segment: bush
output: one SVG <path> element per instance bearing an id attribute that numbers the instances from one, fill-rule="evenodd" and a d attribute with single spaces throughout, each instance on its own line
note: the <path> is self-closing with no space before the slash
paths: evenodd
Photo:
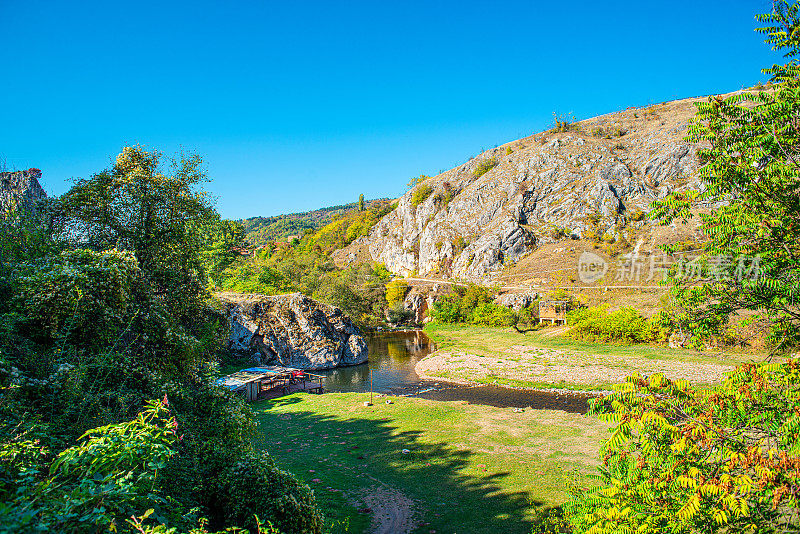
<path id="1" fill-rule="evenodd" d="M 410 201 L 412 206 L 415 208 L 425 201 L 432 193 L 433 189 L 428 183 L 423 183 L 417 187 L 412 194 Z"/>
<path id="2" fill-rule="evenodd" d="M 660 314 L 649 320 L 640 315 L 633 307 L 625 307 L 609 313 L 607 304 L 599 307 L 573 309 L 567 313 L 567 321 L 572 327 L 568 335 L 574 338 L 595 342 L 608 342 L 626 344 L 657 342 L 665 342 L 669 335 L 669 323 L 665 321 L 664 316 Z"/>
<path id="3" fill-rule="evenodd" d="M 775 533 L 798 532 L 800 503 L 796 489 L 800 483 L 800 445 L 797 407 L 800 402 L 800 364 L 796 358 L 782 363 L 741 365 L 710 391 L 697 390 L 684 380 L 672 381 L 660 374 L 630 377 L 609 396 L 592 402 L 591 413 L 616 426 L 599 452 L 603 463 L 598 476 L 600 487 L 579 493 L 563 508 L 574 533 L 604 533 L 635 532 L 643 534 L 672 533 Z"/>
<path id="4" fill-rule="evenodd" d="M 386 317 L 388 322 L 394 324 L 399 324 L 406 323 L 412 320 L 413 316 L 413 311 L 405 308 L 402 302 L 397 302 L 386 310 Z"/>
<path id="5" fill-rule="evenodd" d="M 473 284 L 465 288 L 457 286 L 452 294 L 443 297 L 436 301 L 431 314 L 439 322 L 452 324 L 459 323 L 464 323 L 488 326 L 510 326 L 516 323 L 517 316 L 513 311 L 503 306 L 494 303 L 495 292 L 487 288 Z"/>
<path id="6" fill-rule="evenodd" d="M 37 440 L 9 440 L 0 445 L 0 494 L 5 504 L 0 506 L 0 532 L 96 532 L 104 530 L 116 530 L 132 515 L 142 514 L 154 507 L 162 521 L 170 512 L 163 494 L 154 490 L 158 475 L 174 453 L 176 438 L 176 423 L 163 404 L 152 400 L 141 413 L 131 421 L 92 429 L 83 436 L 81 442 L 52 458 L 52 453 Z"/>
<path id="7" fill-rule="evenodd" d="M 22 317 L 19 327 L 23 334 L 47 345 L 57 340 L 72 342 L 89 351 L 106 347 L 113 343 L 126 325 L 135 308 L 135 300 L 132 294 L 140 276 L 138 263 L 131 253 L 114 251 L 106 252 L 97 252 L 86 250 L 76 250 L 17 265 L 12 280 L 16 290 L 14 307 Z"/>
<path id="8" fill-rule="evenodd" d="M 298 482 L 294 476 L 277 468 L 269 455 L 265 453 L 251 453 L 237 461 L 226 476 L 224 494 L 226 498 L 225 509 L 226 524 L 240 526 L 256 532 L 255 515 L 262 521 L 267 520 L 281 532 L 296 534 L 322 534 L 323 518 L 316 506 L 316 500 L 309 486 Z"/>
<path id="9" fill-rule="evenodd" d="M 498 165 L 497 159 L 493 158 L 489 158 L 491 159 L 486 159 L 480 162 L 473 172 L 473 176 L 477 178 L 485 174 Z"/>
<path id="10" fill-rule="evenodd" d="M 568 113 L 567 115 L 559 115 L 555 112 L 553 113 L 554 121 L 554 126 L 552 130 L 554 132 L 566 132 L 577 127 L 572 116 L 572 113 Z"/>
<path id="11" fill-rule="evenodd" d="M 509 308 L 492 302 L 479 305 L 474 311 L 472 315 L 472 323 L 477 325 L 498 327 L 503 326 L 511 326 L 515 324 L 517 320 L 517 315 Z"/>

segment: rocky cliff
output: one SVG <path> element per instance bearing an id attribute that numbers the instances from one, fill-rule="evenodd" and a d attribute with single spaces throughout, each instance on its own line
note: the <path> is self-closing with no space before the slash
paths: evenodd
<path id="1" fill-rule="evenodd" d="M 645 216 L 652 201 L 676 191 L 701 187 L 694 175 L 697 169 L 696 146 L 684 142 L 689 120 L 696 111 L 692 99 L 627 110 L 571 124 L 562 131 L 551 130 L 488 150 L 460 166 L 423 181 L 398 199 L 398 207 L 382 219 L 368 234 L 334 255 L 339 265 L 369 259 L 383 263 L 396 274 L 438 275 L 480 281 L 539 247 L 566 237 L 609 236 L 614 239 L 625 229 L 638 228 L 648 224 Z"/>
<path id="2" fill-rule="evenodd" d="M 299 293 L 274 296 L 251 294 L 221 293 L 217 296 L 226 306 L 231 325 L 229 349 L 250 356 L 259 363 L 285 366 L 311 370 L 317 370 L 364 363 L 368 357 L 367 345 L 359 330 L 339 308 L 320 303 Z"/>
<path id="3" fill-rule="evenodd" d="M 41 178 L 41 171 L 33 168 L 25 171 L 7 172 L 0 172 L 0 212 L 5 212 L 13 208 L 33 209 L 37 201 L 46 197 L 46 194 L 39 182 L 39 178 Z"/>

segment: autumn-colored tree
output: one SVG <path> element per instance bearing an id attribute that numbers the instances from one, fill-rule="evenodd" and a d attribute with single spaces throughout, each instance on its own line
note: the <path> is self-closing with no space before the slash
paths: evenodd
<path id="1" fill-rule="evenodd" d="M 766 533 L 800 532 L 800 363 L 795 359 L 783 363 L 742 365 L 720 385 L 711 391 L 696 390 L 683 380 L 671 381 L 658 373 L 647 378 L 632 376 L 610 396 L 595 402 L 592 412 L 617 425 L 611 437 L 602 449 L 601 488 L 567 505 L 567 515 L 576 533 L 669 533 L 729 532 Z"/>

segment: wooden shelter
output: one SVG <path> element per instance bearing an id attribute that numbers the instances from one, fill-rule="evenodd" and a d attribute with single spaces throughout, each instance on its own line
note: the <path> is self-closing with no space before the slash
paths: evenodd
<path id="1" fill-rule="evenodd" d="M 569 308 L 569 301 L 561 300 L 543 300 L 539 302 L 539 319 L 540 323 L 548 323 L 552 325 L 566 324 L 566 315 Z"/>
<path id="2" fill-rule="evenodd" d="M 310 373 L 300 369 L 274 366 L 260 366 L 241 370 L 217 380 L 216 384 L 243 396 L 249 402 L 264 399 L 273 398 L 300 391 L 312 393 L 323 393 L 323 376 Z"/>

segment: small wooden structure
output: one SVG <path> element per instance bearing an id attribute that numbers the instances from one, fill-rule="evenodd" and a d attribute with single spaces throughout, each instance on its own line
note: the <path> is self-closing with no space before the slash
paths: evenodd
<path id="1" fill-rule="evenodd" d="M 539 319 L 540 323 L 548 323 L 552 325 L 566 324 L 566 314 L 569 308 L 569 301 L 561 300 L 543 300 L 539 302 Z"/>
<path id="2" fill-rule="evenodd" d="M 216 384 L 243 396 L 249 402 L 264 399 L 273 398 L 300 391 L 312 393 L 323 393 L 323 376 L 310 373 L 300 369 L 274 366 L 260 366 L 241 370 L 217 380 Z"/>

